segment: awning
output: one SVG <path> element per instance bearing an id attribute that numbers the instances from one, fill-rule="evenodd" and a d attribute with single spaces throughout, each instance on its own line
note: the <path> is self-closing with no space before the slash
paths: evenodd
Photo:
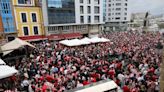
<path id="1" fill-rule="evenodd" d="M 6 64 L 0 57 L 0 65 L 5 65 Z"/>
<path id="2" fill-rule="evenodd" d="M 111 91 L 116 92 L 123 92 L 118 89 L 118 85 L 112 80 L 108 79 L 105 80 L 100 81 L 93 83 L 89 84 L 82 87 L 75 88 L 70 90 L 66 90 L 66 92 L 113 92 Z M 119 91 L 113 91 L 117 89 Z"/>
<path id="3" fill-rule="evenodd" d="M 96 43 L 101 42 L 101 38 L 97 37 L 94 37 L 89 40 L 93 43 Z"/>
<path id="4" fill-rule="evenodd" d="M 18 38 L 15 38 L 15 40 L 11 41 L 0 47 L 2 52 L 3 52 L 3 56 L 4 55 L 8 54 L 14 50 L 19 48 L 23 46 L 28 46 L 34 48 L 35 48 L 35 46 L 29 43 Z"/>
<path id="5" fill-rule="evenodd" d="M 62 34 L 65 39 L 80 38 L 83 36 L 79 33 L 70 33 L 68 34 Z"/>
<path id="6" fill-rule="evenodd" d="M 18 72 L 15 68 L 5 65 L 1 65 L 0 68 L 0 79 L 6 78 L 11 76 Z"/>
<path id="7" fill-rule="evenodd" d="M 104 38 L 95 37 L 90 39 L 89 38 L 77 39 L 77 38 L 69 40 L 65 39 L 67 40 L 63 40 L 59 42 L 59 43 L 70 47 L 75 46 L 85 45 L 93 43 L 107 42 L 111 42 L 109 41 L 111 40 Z"/>
<path id="8" fill-rule="evenodd" d="M 78 46 L 82 44 L 80 40 L 78 39 L 73 39 L 71 40 L 65 40 L 58 42 L 60 43 L 67 46 Z"/>
<path id="9" fill-rule="evenodd" d="M 35 36 L 30 36 L 18 37 L 21 39 L 27 41 L 33 41 L 46 40 L 47 38 L 47 37 L 42 35 L 39 35 Z"/>
<path id="10" fill-rule="evenodd" d="M 60 34 L 53 34 L 51 35 L 46 37 L 50 40 L 61 40 L 65 38 Z"/>
<path id="11" fill-rule="evenodd" d="M 66 34 L 53 34 L 46 37 L 50 40 L 59 40 L 68 39 L 77 38 L 81 38 L 83 36 L 79 33 L 70 33 Z"/>

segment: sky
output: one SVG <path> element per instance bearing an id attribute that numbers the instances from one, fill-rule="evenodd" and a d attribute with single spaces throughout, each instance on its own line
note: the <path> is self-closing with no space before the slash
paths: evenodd
<path id="1" fill-rule="evenodd" d="M 160 14 L 164 14 L 164 0 L 129 0 L 129 9 L 131 13 L 142 12 L 144 12 L 149 11 L 151 14 L 156 15 Z"/>

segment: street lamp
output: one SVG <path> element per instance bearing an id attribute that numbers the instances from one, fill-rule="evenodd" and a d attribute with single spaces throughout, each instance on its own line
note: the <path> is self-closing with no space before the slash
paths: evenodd
<path id="1" fill-rule="evenodd" d="M 7 27 L 8 32 L 10 30 L 9 26 L 10 28 L 9 20 L 8 16 L 6 19 Z"/>

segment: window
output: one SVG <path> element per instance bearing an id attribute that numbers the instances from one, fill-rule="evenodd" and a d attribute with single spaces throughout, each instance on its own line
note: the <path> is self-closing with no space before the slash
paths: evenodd
<path id="1" fill-rule="evenodd" d="M 27 22 L 26 13 L 21 13 L 22 22 Z"/>
<path id="2" fill-rule="evenodd" d="M 128 18 L 124 17 L 124 21 L 125 20 Z"/>
<path id="3" fill-rule="evenodd" d="M 94 13 L 96 14 L 100 13 L 99 8 L 100 7 L 96 6 L 94 8 Z"/>
<path id="4" fill-rule="evenodd" d="M 108 1 L 111 2 L 111 0 Z"/>
<path id="5" fill-rule="evenodd" d="M 127 15 L 127 13 L 124 14 Z"/>
<path id="6" fill-rule="evenodd" d="M 80 6 L 80 13 L 83 14 L 84 13 L 83 6 Z"/>
<path id="7" fill-rule="evenodd" d="M 87 8 L 88 13 L 90 14 L 91 12 L 91 7 L 89 5 Z"/>
<path id="8" fill-rule="evenodd" d="M 69 26 L 63 26 L 63 30 L 67 31 L 71 28 Z"/>
<path id="9" fill-rule="evenodd" d="M 127 11 L 127 8 L 124 9 Z"/>
<path id="10" fill-rule="evenodd" d="M 116 3 L 116 6 L 121 6 L 121 3 Z"/>
<path id="11" fill-rule="evenodd" d="M 29 35 L 28 28 L 29 27 L 23 27 L 24 35 L 26 35 L 24 36 Z"/>
<path id="12" fill-rule="evenodd" d="M 31 0 L 18 0 L 18 4 L 31 4 Z"/>
<path id="13" fill-rule="evenodd" d="M 121 18 L 119 17 L 114 18 L 117 20 L 118 20 Z"/>
<path id="14" fill-rule="evenodd" d="M 92 2 L 89 0 L 87 0 L 87 3 L 90 4 Z"/>
<path id="15" fill-rule="evenodd" d="M 95 23 L 99 22 L 99 16 L 94 16 Z"/>
<path id="16" fill-rule="evenodd" d="M 120 11 L 122 9 L 120 8 L 116 8 L 117 11 Z"/>
<path id="17" fill-rule="evenodd" d="M 36 13 L 32 13 L 32 22 L 37 22 L 37 20 Z"/>
<path id="18" fill-rule="evenodd" d="M 67 23 L 65 24 L 71 23 L 75 23 L 75 18 L 76 20 L 75 15 L 75 0 L 46 0 L 48 5 L 47 10 L 48 14 L 48 18 L 49 24 L 63 24 Z M 79 7 L 79 14 L 80 12 L 80 5 Z M 37 13 L 37 15 L 37 19 L 39 16 Z M 78 0 L 79 2 L 80 4 L 80 1 Z M 39 21 L 38 19 L 36 20 Z"/>
<path id="19" fill-rule="evenodd" d="M 109 7 L 111 7 L 111 4 L 109 4 Z"/>
<path id="20" fill-rule="evenodd" d="M 111 13 L 107 14 L 110 16 L 111 16 Z"/>
<path id="21" fill-rule="evenodd" d="M 91 23 L 91 16 L 88 16 L 88 23 Z"/>
<path id="22" fill-rule="evenodd" d="M 2 13 L 7 14 L 11 13 L 10 8 L 11 8 L 9 3 L 7 2 L 2 2 L 1 5 L 2 11 L 1 9 Z"/>
<path id="23" fill-rule="evenodd" d="M 60 0 L 46 0 L 48 4 L 48 8 L 49 7 L 62 8 L 62 1 Z M 70 0 L 66 0 L 68 1 Z M 41 1 L 42 0 L 40 0 L 40 1 Z M 80 1 L 79 0 L 79 2 L 80 2 Z"/>
<path id="24" fill-rule="evenodd" d="M 58 30 L 58 27 L 54 27 L 54 30 Z"/>
<path id="25" fill-rule="evenodd" d="M 83 0 L 80 0 L 80 3 L 83 3 Z"/>
<path id="26" fill-rule="evenodd" d="M 33 27 L 34 35 L 38 35 L 39 34 L 38 31 L 38 26 L 35 26 Z"/>
<path id="27" fill-rule="evenodd" d="M 115 15 L 121 15 L 121 13 L 115 13 Z"/>
<path id="28" fill-rule="evenodd" d="M 84 16 L 80 16 L 80 23 L 84 23 Z"/>
<path id="29" fill-rule="evenodd" d="M 95 4 L 100 4 L 99 0 L 94 0 L 95 2 Z"/>
<path id="30" fill-rule="evenodd" d="M 127 3 L 125 3 L 125 6 L 127 6 Z"/>

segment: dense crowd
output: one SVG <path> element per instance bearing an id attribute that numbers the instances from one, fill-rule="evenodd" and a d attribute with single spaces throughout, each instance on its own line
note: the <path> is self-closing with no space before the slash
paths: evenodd
<path id="1" fill-rule="evenodd" d="M 115 32 L 108 35 L 101 35 L 111 40 L 109 41 L 111 42 L 93 44 L 89 45 L 74 47 L 67 47 L 62 45 L 57 42 L 46 43 L 45 42 L 34 44 L 37 48 L 28 52 L 30 53 L 29 57 L 25 58 L 16 64 L 15 66 L 19 71 L 20 76 L 17 80 L 17 85 L 21 85 L 21 87 L 16 86 L 21 90 L 25 90 L 28 92 L 62 92 L 67 90 L 84 86 L 101 80 L 110 79 L 114 80 L 117 84 L 119 86 L 123 89 L 124 92 L 158 92 L 159 88 L 160 64 L 162 60 L 162 56 L 161 52 L 163 45 L 162 35 L 159 33 L 142 33 L 135 31 L 128 31 L 124 32 Z"/>

